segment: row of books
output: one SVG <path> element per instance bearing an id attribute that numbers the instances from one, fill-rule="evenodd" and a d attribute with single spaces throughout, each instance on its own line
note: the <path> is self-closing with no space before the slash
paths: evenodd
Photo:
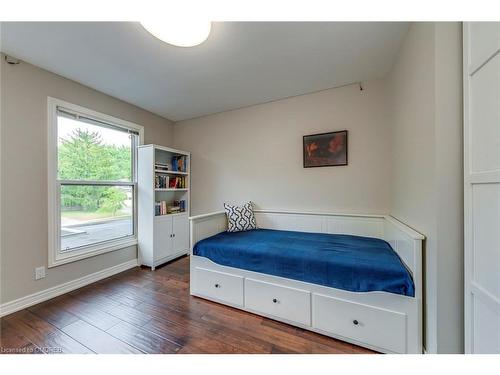
<path id="1" fill-rule="evenodd" d="M 169 184 L 169 176 L 165 175 L 156 175 L 155 178 L 155 188 L 168 188 Z"/>
<path id="2" fill-rule="evenodd" d="M 186 201 L 184 200 L 173 200 L 170 205 L 167 201 L 159 201 L 155 202 L 155 215 L 158 216 L 178 213 L 186 211 Z"/>
<path id="3" fill-rule="evenodd" d="M 169 188 L 187 188 L 187 183 L 185 175 L 180 177 L 171 177 L 169 180 Z"/>
<path id="4" fill-rule="evenodd" d="M 155 188 L 165 189 L 166 188 L 174 188 L 172 189 L 179 188 L 177 189 L 186 188 L 187 186 L 187 181 L 185 176 L 178 177 L 174 177 L 165 175 L 156 175 L 155 178 Z"/>
<path id="5" fill-rule="evenodd" d="M 187 157 L 185 156 L 176 156 L 172 157 L 172 169 L 173 171 L 186 172 L 187 170 Z"/>

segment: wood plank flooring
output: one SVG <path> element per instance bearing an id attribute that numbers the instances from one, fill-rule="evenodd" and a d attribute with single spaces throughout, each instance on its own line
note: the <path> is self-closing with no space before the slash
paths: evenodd
<path id="1" fill-rule="evenodd" d="M 0 353 L 219 353 L 374 353 L 366 349 L 252 314 L 198 298 L 189 295 L 189 258 L 185 257 L 158 268 L 153 272 L 146 268 L 136 268 L 122 273 L 0 319 Z"/>

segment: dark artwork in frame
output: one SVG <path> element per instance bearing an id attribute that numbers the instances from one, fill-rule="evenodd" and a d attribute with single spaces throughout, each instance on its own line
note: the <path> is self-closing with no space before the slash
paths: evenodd
<path id="1" fill-rule="evenodd" d="M 342 131 L 338 131 L 326 133 L 307 135 L 303 136 L 303 168 L 333 166 L 344 166 L 348 164 L 348 133 L 347 129 Z"/>

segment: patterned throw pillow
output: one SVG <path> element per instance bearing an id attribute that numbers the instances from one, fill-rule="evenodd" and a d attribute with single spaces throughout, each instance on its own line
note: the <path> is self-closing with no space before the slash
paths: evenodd
<path id="1" fill-rule="evenodd" d="M 253 229 L 257 229 L 256 221 L 254 215 L 252 206 L 252 202 L 248 202 L 242 206 L 234 206 L 224 203 L 224 207 L 226 214 L 228 223 L 228 227 L 227 232 L 234 232 L 245 231 Z"/>

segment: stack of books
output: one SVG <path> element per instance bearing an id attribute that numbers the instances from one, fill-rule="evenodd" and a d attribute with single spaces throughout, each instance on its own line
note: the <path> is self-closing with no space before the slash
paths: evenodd
<path id="1" fill-rule="evenodd" d="M 169 171 L 169 166 L 166 164 L 164 164 L 156 162 L 155 165 L 155 170 L 162 171 Z"/>
<path id="2" fill-rule="evenodd" d="M 155 202 L 155 216 L 159 216 L 177 213 L 184 212 L 186 209 L 186 201 L 184 200 L 180 200 L 176 201 L 173 201 L 172 204 L 168 204 L 167 201 L 159 201 Z"/>
<path id="3" fill-rule="evenodd" d="M 173 202 L 173 206 L 177 212 L 184 212 L 186 209 L 186 201 L 184 200 L 174 200 Z"/>

